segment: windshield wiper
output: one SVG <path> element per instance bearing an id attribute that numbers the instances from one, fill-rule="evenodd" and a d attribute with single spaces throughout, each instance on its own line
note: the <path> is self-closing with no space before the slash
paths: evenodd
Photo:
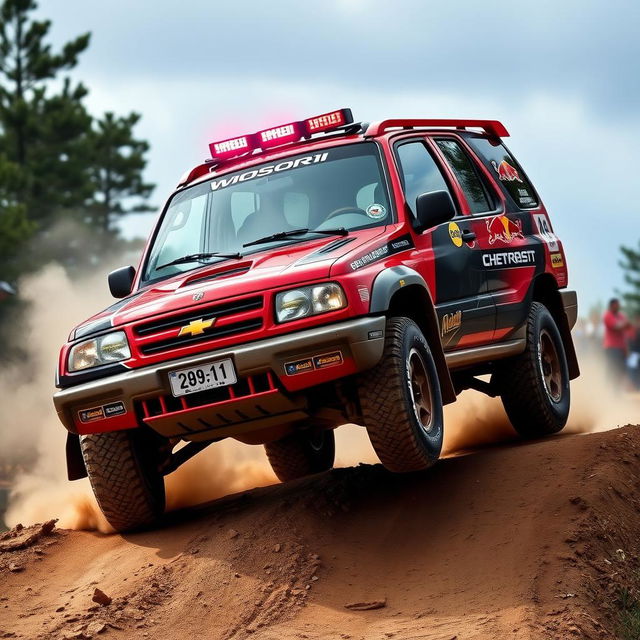
<path id="1" fill-rule="evenodd" d="M 243 244 L 244 247 L 280 240 L 299 235 L 304 235 L 308 233 L 315 233 L 327 235 L 338 235 L 345 236 L 349 234 L 349 231 L 343 227 L 338 227 L 340 228 L 322 230 L 316 229 L 311 230 L 307 228 L 296 229 L 288 231 L 284 231 L 272 234 L 247 243 Z"/>
<path id="2" fill-rule="evenodd" d="M 160 266 L 156 267 L 156 271 L 170 266 L 186 263 L 202 261 L 206 259 L 215 257 L 231 259 L 239 259 L 243 256 L 239 253 L 230 253 L 208 252 L 200 253 L 190 254 L 176 259 Z"/>

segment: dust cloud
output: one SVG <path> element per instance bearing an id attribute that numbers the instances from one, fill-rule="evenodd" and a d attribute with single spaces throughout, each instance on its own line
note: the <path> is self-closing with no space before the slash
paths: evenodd
<path id="1" fill-rule="evenodd" d="M 640 396 L 613 387 L 607 377 L 607 370 L 603 354 L 597 351 L 579 357 L 581 376 L 571 382 L 571 409 L 568 422 L 562 433 L 588 433 L 607 430 L 637 422 L 640 406 Z M 445 407 L 445 438 L 442 455 L 450 455 L 518 438 L 507 417 L 499 398 L 490 398 L 470 389 L 462 393 L 454 404 Z"/>
<path id="2" fill-rule="evenodd" d="M 30 307 L 15 335 L 22 343 L 28 355 L 24 362 L 4 366 L 0 374 L 0 451 L 5 458 L 31 459 L 36 461 L 17 477 L 11 489 L 5 521 L 11 527 L 19 522 L 25 525 L 58 517 L 61 528 L 96 530 L 107 533 L 112 531 L 97 505 L 88 480 L 69 482 L 66 477 L 65 447 L 66 431 L 57 418 L 51 398 L 54 391 L 54 374 L 60 347 L 67 337 L 70 329 L 113 301 L 108 292 L 104 270 L 77 280 L 70 280 L 62 267 L 51 265 L 20 283 L 20 291 Z M 169 508 L 178 508 L 217 498 L 223 495 L 276 481 L 261 447 L 252 447 L 231 441 L 214 444 L 167 478 L 167 501 Z"/>

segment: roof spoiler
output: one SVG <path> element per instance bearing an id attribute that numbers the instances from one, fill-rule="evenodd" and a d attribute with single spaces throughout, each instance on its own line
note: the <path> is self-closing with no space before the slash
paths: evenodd
<path id="1" fill-rule="evenodd" d="M 391 119 L 371 124 L 365 132 L 365 136 L 375 136 L 380 135 L 393 128 L 409 129 L 427 127 L 454 127 L 460 129 L 465 129 L 469 127 L 481 128 L 490 136 L 501 138 L 510 136 L 507 130 L 501 122 L 493 120 L 469 120 L 447 119 Z"/>

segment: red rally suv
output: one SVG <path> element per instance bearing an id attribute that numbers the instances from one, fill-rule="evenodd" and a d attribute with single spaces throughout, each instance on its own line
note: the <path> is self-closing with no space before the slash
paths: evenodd
<path id="1" fill-rule="evenodd" d="M 568 290 L 565 254 L 537 192 L 502 140 L 509 134 L 501 122 L 480 120 L 388 120 L 374 124 L 354 123 L 349 109 L 210 144 L 212 158 L 185 174 L 159 218 L 137 269 L 126 267 L 109 274 L 110 291 L 119 301 L 74 329 L 60 354 L 55 407 L 68 432 L 67 457 L 70 480 L 88 475 L 101 508 L 113 527 L 124 531 L 152 523 L 164 510 L 164 476 L 211 443 L 230 437 L 245 443 L 264 445 L 275 474 L 284 481 L 331 468 L 334 460 L 334 428 L 348 422 L 364 426 L 384 467 L 395 472 L 425 470 L 439 458 L 443 437 L 443 405 L 452 402 L 468 387 L 501 398 L 514 428 L 526 439 L 559 432 L 568 420 L 571 380 L 580 374 L 570 331 L 577 317 L 576 294 Z"/>

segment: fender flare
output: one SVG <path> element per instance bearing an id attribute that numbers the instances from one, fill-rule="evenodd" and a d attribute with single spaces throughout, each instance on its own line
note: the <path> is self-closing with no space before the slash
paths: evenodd
<path id="1" fill-rule="evenodd" d="M 392 304 L 393 297 L 400 291 L 409 287 L 418 287 L 423 291 L 422 306 L 420 299 L 416 299 L 415 312 L 411 317 L 415 320 L 424 334 L 431 349 L 440 382 L 443 404 L 448 404 L 456 400 L 456 393 L 446 361 L 440 337 L 439 324 L 432 297 L 426 282 L 418 272 L 406 266 L 393 266 L 385 269 L 378 274 L 373 283 L 370 306 L 370 313 L 388 315 Z"/>

